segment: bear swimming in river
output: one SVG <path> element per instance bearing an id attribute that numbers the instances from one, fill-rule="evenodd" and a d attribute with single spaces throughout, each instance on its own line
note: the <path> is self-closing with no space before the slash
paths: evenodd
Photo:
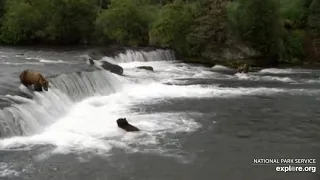
<path id="1" fill-rule="evenodd" d="M 126 118 L 119 118 L 117 121 L 118 127 L 119 127 L 129 132 L 140 131 L 138 128 L 128 123 L 128 120 L 127 122 Z"/>
<path id="2" fill-rule="evenodd" d="M 49 83 L 41 74 L 41 73 L 33 71 L 26 69 L 28 70 L 24 70 L 20 75 L 20 81 L 24 86 L 28 87 L 33 84 L 35 92 L 36 91 L 42 91 L 44 89 L 46 91 L 48 91 Z"/>

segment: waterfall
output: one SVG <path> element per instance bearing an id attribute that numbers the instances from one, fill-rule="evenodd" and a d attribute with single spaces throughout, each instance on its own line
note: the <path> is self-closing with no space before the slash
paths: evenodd
<path id="1" fill-rule="evenodd" d="M 48 91 L 38 92 L 33 92 L 29 90 L 24 86 L 20 86 L 20 89 L 25 93 L 32 97 L 32 99 L 24 98 L 26 97 L 6 95 L 5 98 L 14 102 L 10 107 L 6 107 L 0 110 L 0 137 L 5 137 L 19 135 L 31 135 L 40 131 L 46 126 L 50 124 L 63 115 L 68 112 L 69 108 L 76 102 L 88 97 L 98 95 L 107 95 L 115 92 L 122 88 L 118 79 L 112 73 L 101 70 L 90 72 L 77 72 L 69 74 L 63 74 L 53 78 L 49 79 L 51 86 Z"/>
<path id="2" fill-rule="evenodd" d="M 90 72 L 77 72 L 70 74 L 63 74 L 57 77 L 50 80 L 53 86 L 58 89 L 63 93 L 67 95 L 71 100 L 76 101 L 81 100 L 87 97 L 98 95 L 107 95 L 115 92 L 120 89 L 121 89 L 121 85 L 118 81 L 117 77 L 111 73 L 107 71 L 101 70 Z"/>
<path id="3" fill-rule="evenodd" d="M 122 89 L 121 77 L 105 70 L 96 70 L 91 72 L 83 71 L 66 74 L 62 74 L 52 78 L 49 78 L 50 84 L 49 91 L 39 92 L 35 92 L 31 91 L 21 84 L 19 89 L 30 98 L 14 95 L 6 95 L 1 98 L 12 103 L 13 104 L 0 110 L 0 138 L 15 136 L 26 136 L 35 134 L 45 130 L 45 127 L 53 123 L 67 113 L 74 104 L 88 97 L 95 96 L 112 94 Z M 113 62 L 120 62 L 120 63 L 136 61 L 149 61 L 174 60 L 175 58 L 173 51 L 167 50 L 159 50 L 148 52 L 140 51 L 140 52 L 128 50 L 126 53 L 122 53 L 113 58 L 109 57 L 104 57 Z"/>
<path id="4" fill-rule="evenodd" d="M 175 60 L 175 56 L 174 51 L 170 50 L 164 50 L 158 49 L 158 50 L 146 52 L 144 51 L 136 51 L 128 50 L 124 53 L 121 53 L 119 54 L 113 58 L 107 57 L 102 58 L 105 60 L 106 60 L 111 63 L 118 63 L 137 62 L 135 61 L 141 62 L 160 61 L 170 61 Z"/>

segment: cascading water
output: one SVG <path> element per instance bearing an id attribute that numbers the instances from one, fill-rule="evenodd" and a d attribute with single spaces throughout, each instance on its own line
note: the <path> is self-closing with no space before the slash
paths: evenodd
<path id="1" fill-rule="evenodd" d="M 104 70 L 96 70 L 98 71 L 86 72 L 76 72 L 69 74 L 63 74 L 50 79 L 51 88 L 46 92 L 32 92 L 22 85 L 19 87 L 21 91 L 31 97 L 31 99 L 24 97 L 7 95 L 2 98 L 13 103 L 11 106 L 0 109 L 0 137 L 22 136 L 26 136 L 38 133 L 44 130 L 45 127 L 55 122 L 59 118 L 66 114 L 75 103 L 87 97 L 99 95 L 108 95 L 122 89 L 121 77 Z M 174 60 L 175 56 L 173 52 L 169 50 L 160 50 L 148 52 L 137 52 L 128 50 L 125 54 L 120 54 L 114 58 L 106 57 L 105 58 L 113 62 L 125 62 L 140 61 L 144 62 L 149 61 L 170 60 Z"/>
<path id="2" fill-rule="evenodd" d="M 32 97 L 32 100 L 24 97 L 7 95 L 6 98 L 15 102 L 19 102 L 20 104 L 14 104 L 10 107 L 7 107 L 0 111 L 0 131 L 1 137 L 5 137 L 19 135 L 30 135 L 42 130 L 47 125 L 52 123 L 59 117 L 67 112 L 74 102 L 76 102 L 86 97 L 97 95 L 107 95 L 116 92 L 121 86 L 117 81 L 113 74 L 105 71 L 95 71 L 91 72 L 79 72 L 68 74 L 63 74 L 50 79 L 51 85 L 49 91 L 39 92 L 32 92 L 25 87 L 21 85 L 20 90 Z"/>
<path id="3" fill-rule="evenodd" d="M 121 84 L 119 84 L 118 79 L 112 73 L 101 70 L 90 72 L 78 72 L 70 74 L 63 74 L 55 78 L 51 79 L 52 85 L 65 94 L 74 101 L 79 101 L 86 97 L 97 95 L 107 95 L 115 92 L 121 88 Z"/>
<path id="4" fill-rule="evenodd" d="M 128 50 L 124 53 L 121 53 L 116 56 L 113 58 L 108 57 L 102 58 L 112 63 L 118 63 L 137 62 L 141 62 L 160 61 L 170 61 L 175 60 L 175 55 L 173 51 L 171 50 L 159 50 L 147 52 L 143 51 L 136 51 Z"/>

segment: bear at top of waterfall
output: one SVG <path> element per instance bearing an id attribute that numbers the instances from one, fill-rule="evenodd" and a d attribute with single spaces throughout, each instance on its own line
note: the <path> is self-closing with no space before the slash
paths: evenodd
<path id="1" fill-rule="evenodd" d="M 138 128 L 134 126 L 129 123 L 128 122 L 126 119 L 127 118 L 119 118 L 117 121 L 117 123 L 118 127 L 119 127 L 129 132 L 140 131 L 140 129 L 138 129 Z"/>
<path id="2" fill-rule="evenodd" d="M 46 91 L 48 91 L 49 84 L 48 80 L 45 79 L 41 74 L 42 73 L 37 72 L 27 69 L 20 74 L 20 81 L 24 86 L 28 87 L 33 84 L 35 92 L 36 91 L 42 91 L 44 89 Z"/>

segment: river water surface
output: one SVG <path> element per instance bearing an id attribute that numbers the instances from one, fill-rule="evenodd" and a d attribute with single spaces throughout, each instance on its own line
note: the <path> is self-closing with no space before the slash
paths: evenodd
<path id="1" fill-rule="evenodd" d="M 286 159 L 309 158 L 320 161 L 320 70 L 294 69 L 265 69 L 255 73 L 241 74 L 222 66 L 208 67 L 182 63 L 175 59 L 174 52 L 161 50 L 149 52 L 128 51 L 113 58 L 108 56 L 103 59 L 118 64 L 124 68 L 124 77 L 89 66 L 84 59 L 87 54 L 86 50 L 64 50 L 0 48 L 0 136 L 0 179 L 29 180 L 118 180 L 122 179 L 149 180 L 296 180 L 320 180 L 319 168 L 316 172 L 276 172 L 276 164 L 253 165 L 254 159 L 268 158 L 275 159 Z M 51 86 L 48 92 L 32 92 L 19 83 L 19 73 L 28 68 L 38 71 L 49 78 Z M 127 133 L 117 127 L 116 118 L 126 117 L 128 121 L 141 129 L 139 133 Z M 153 66 L 154 72 L 135 68 L 141 65 Z M 318 161 L 313 167 L 320 166 Z"/>

